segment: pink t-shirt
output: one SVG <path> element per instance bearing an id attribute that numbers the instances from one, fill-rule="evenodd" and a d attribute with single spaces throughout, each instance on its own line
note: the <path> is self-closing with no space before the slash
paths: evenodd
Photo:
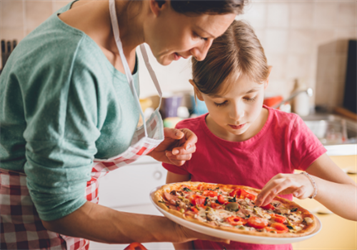
<path id="1" fill-rule="evenodd" d="M 233 142 L 224 140 L 214 135 L 207 126 L 205 120 L 207 114 L 194 118 L 184 120 L 177 124 L 176 128 L 187 128 L 193 131 L 197 135 L 198 139 L 196 146 L 196 151 L 190 160 L 180 167 L 173 165 L 164 163 L 163 166 L 169 171 L 178 174 L 186 175 L 191 174 L 191 181 L 197 181 L 214 183 L 244 185 L 260 189 L 273 177 L 279 173 L 293 173 L 295 169 L 305 170 L 318 158 L 327 151 L 317 138 L 309 129 L 298 115 L 284 112 L 264 106 L 269 112 L 268 118 L 261 131 L 251 138 L 245 141 L 239 142 Z M 232 242 L 228 245 L 221 243 L 197 240 L 195 243 L 195 249 L 255 249 L 259 250 L 286 249 L 292 249 L 291 244 L 283 245 L 262 245 L 237 242 Z M 292 200 L 292 195 L 281 195 L 282 197 Z"/>

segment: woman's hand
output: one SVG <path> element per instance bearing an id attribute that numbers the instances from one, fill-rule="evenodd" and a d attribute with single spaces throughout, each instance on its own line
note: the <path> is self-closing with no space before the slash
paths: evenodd
<path id="1" fill-rule="evenodd" d="M 164 128 L 164 141 L 160 144 L 152 151 L 148 155 L 161 162 L 177 165 L 178 166 L 182 166 L 186 160 L 191 160 L 192 154 L 197 150 L 195 145 L 197 141 L 197 137 L 191 130 L 183 128 L 183 129 Z"/>
<path id="2" fill-rule="evenodd" d="M 310 198 L 314 191 L 314 188 L 311 182 L 307 176 L 300 174 L 277 174 L 263 187 L 262 191 L 258 194 L 257 199 L 255 203 L 258 206 L 264 206 L 270 203 L 277 195 L 282 194 L 293 194 L 293 196 L 300 199 Z"/>

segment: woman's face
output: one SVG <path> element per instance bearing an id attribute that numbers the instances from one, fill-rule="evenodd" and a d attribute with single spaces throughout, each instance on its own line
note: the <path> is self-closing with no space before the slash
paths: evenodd
<path id="1" fill-rule="evenodd" d="M 233 21 L 236 15 L 235 14 L 215 15 L 209 15 L 205 14 L 201 15 L 187 16 L 174 11 L 166 2 L 156 17 L 146 24 L 147 26 L 144 30 L 145 42 L 149 44 L 151 50 L 159 63 L 163 65 L 169 65 L 172 61 L 179 60 L 181 57 L 186 58 L 193 56 L 200 61 L 204 59 L 214 39 L 222 35 Z"/>

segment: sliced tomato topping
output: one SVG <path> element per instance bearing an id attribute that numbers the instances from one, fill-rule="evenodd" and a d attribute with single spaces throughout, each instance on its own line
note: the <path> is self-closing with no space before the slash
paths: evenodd
<path id="1" fill-rule="evenodd" d="M 201 204 L 197 206 L 204 208 L 202 209 L 206 209 L 208 207 L 202 204 Z"/>
<path id="2" fill-rule="evenodd" d="M 243 225 L 247 223 L 247 220 L 242 218 L 238 216 L 229 216 L 231 217 L 227 217 L 225 220 L 229 223 L 234 226 L 241 225 Z"/>
<path id="3" fill-rule="evenodd" d="M 224 208 L 220 205 L 216 203 L 213 203 L 212 201 L 211 206 L 213 209 L 221 209 Z"/>
<path id="4" fill-rule="evenodd" d="M 206 190 L 204 192 L 203 190 L 203 195 L 206 196 L 212 197 L 216 197 L 218 194 L 216 191 Z"/>
<path id="5" fill-rule="evenodd" d="M 228 201 L 225 200 L 223 195 L 218 195 L 217 199 L 220 204 L 224 204 L 228 202 Z"/>
<path id="6" fill-rule="evenodd" d="M 286 217 L 276 214 L 272 214 L 270 215 L 275 222 L 281 223 L 285 223 L 286 221 Z"/>
<path id="7" fill-rule="evenodd" d="M 192 195 L 190 198 L 191 203 L 194 205 L 200 205 L 205 203 L 206 197 L 198 195 Z"/>
<path id="8" fill-rule="evenodd" d="M 198 213 L 198 209 L 195 207 L 192 207 L 190 208 L 192 212 L 193 210 L 194 213 Z"/>
<path id="9" fill-rule="evenodd" d="M 256 196 L 252 194 L 248 193 L 246 193 L 248 194 L 244 197 L 247 198 L 253 201 L 256 199 Z"/>
<path id="10" fill-rule="evenodd" d="M 270 226 L 278 231 L 276 232 L 278 233 L 285 233 L 289 231 L 288 227 L 281 223 L 272 223 Z"/>
<path id="11" fill-rule="evenodd" d="M 247 198 L 251 200 L 255 200 L 256 198 L 256 196 L 247 192 L 243 189 L 234 189 L 234 190 L 230 192 L 230 196 L 235 196 L 240 199 L 242 199 Z"/>
<path id="12" fill-rule="evenodd" d="M 261 206 L 263 209 L 268 210 L 273 210 L 276 208 L 271 204 L 270 203 L 265 206 Z"/>
<path id="13" fill-rule="evenodd" d="M 268 232 L 272 231 L 276 231 L 276 229 L 268 226 L 264 228 L 266 229 L 265 230 Z"/>
<path id="14" fill-rule="evenodd" d="M 230 192 L 230 196 L 234 197 L 235 195 L 238 199 L 239 198 L 241 193 L 241 189 L 234 189 L 234 190 Z"/>
<path id="15" fill-rule="evenodd" d="M 248 225 L 255 228 L 260 229 L 265 228 L 268 224 L 268 220 L 264 218 L 260 218 L 255 216 L 251 216 L 248 220 L 247 225 Z"/>

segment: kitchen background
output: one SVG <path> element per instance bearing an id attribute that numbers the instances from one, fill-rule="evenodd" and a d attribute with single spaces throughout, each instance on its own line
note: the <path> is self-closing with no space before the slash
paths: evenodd
<path id="1" fill-rule="evenodd" d="M 328 107 L 342 106 L 347 63 L 348 39 L 357 39 L 357 0 L 251 0 L 245 10 L 245 14 L 236 18 L 246 20 L 252 25 L 265 50 L 268 61 L 273 68 L 268 89 L 268 95 L 280 95 L 286 98 L 291 94 L 296 79 L 306 87 L 310 87 L 315 91 L 308 101 L 311 108 L 315 103 Z M 160 214 L 150 203 L 149 195 L 140 188 L 144 185 L 151 189 L 163 184 L 165 180 L 166 172 L 159 163 L 154 161 L 150 158 L 144 158 L 128 167 L 121 168 L 113 173 L 104 177 L 101 182 L 100 195 L 100 203 L 107 206 L 123 211 L 153 214 Z M 0 0 L 0 40 L 19 42 L 42 22 L 58 9 L 70 2 L 62 0 Z M 314 200 L 308 200 L 302 205 L 316 213 L 324 226 L 321 232 L 310 240 L 294 244 L 294 249 L 357 249 L 357 227 L 355 222 L 348 221 L 332 214 Z M 186 60 L 182 59 L 165 67 L 158 64 L 151 55 L 150 60 L 160 82 L 162 89 L 166 96 L 192 92 L 191 85 L 187 82 L 191 75 L 190 59 Z M 351 169 L 357 170 L 357 146 L 353 144 L 345 150 L 335 150 L 334 146 L 328 147 L 328 153 L 336 164 L 347 171 Z M 139 70 L 141 82 L 141 99 L 157 94 L 143 62 Z M 106 245 L 92 242 L 90 249 L 123 249 L 126 245 Z M 173 249 L 170 243 L 151 243 L 145 245 L 150 249 Z M 356 175 L 351 174 L 351 178 L 357 181 Z M 351 125 L 356 130 L 356 122 Z M 130 194 L 121 190 L 131 190 Z M 352 73 L 356 74 L 356 68 Z"/>
<path id="2" fill-rule="evenodd" d="M 295 78 L 315 90 L 319 82 L 327 88 L 329 84 L 343 87 L 347 53 L 345 40 L 357 38 L 357 2 L 352 0 L 251 0 L 245 10 L 245 14 L 237 18 L 246 20 L 252 25 L 266 52 L 269 64 L 273 66 L 268 93 L 281 95 L 285 98 L 288 97 L 293 88 Z M 20 41 L 55 11 L 70 2 L 65 0 L 0 0 L 0 39 Z M 151 61 L 161 83 L 163 92 L 168 93 L 183 91 L 191 91 L 191 85 L 187 82 L 191 75 L 190 59 L 182 59 L 165 67 L 158 64 L 152 56 Z M 145 66 L 141 66 L 139 71 L 141 79 L 141 98 L 156 94 Z M 326 57 L 319 55 L 319 50 L 330 43 L 331 45 L 328 50 L 328 60 L 331 64 L 326 64 Z M 323 76 L 317 74 L 319 66 L 328 67 Z M 337 98 L 336 102 L 342 102 L 341 97 L 333 97 L 332 101 Z M 314 103 L 315 94 L 310 100 L 310 105 Z M 341 93 L 344 88 L 338 88 Z"/>

